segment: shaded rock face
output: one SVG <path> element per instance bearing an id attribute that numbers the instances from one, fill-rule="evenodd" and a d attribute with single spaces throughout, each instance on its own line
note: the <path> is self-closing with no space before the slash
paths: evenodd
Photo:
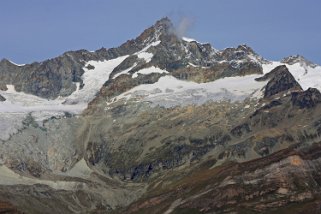
<path id="1" fill-rule="evenodd" d="M 146 67 L 155 66 L 168 71 L 171 72 L 181 68 L 186 68 L 191 63 L 200 66 L 210 66 L 216 60 L 214 55 L 216 51 L 212 48 L 210 44 L 202 44 L 195 42 L 187 42 L 178 37 L 175 33 L 174 26 L 167 17 L 156 22 L 156 24 L 146 30 L 138 37 L 134 40 L 130 40 L 121 46 L 119 48 L 125 48 L 127 54 L 132 54 L 155 42 L 161 42 L 156 46 L 151 47 L 146 51 L 153 54 L 151 61 L 147 63 L 138 59 L 134 60 L 131 58 L 123 62 L 118 68 L 112 72 L 116 74 L 121 68 L 126 69 L 131 67 L 136 62 L 137 66 L 131 70 L 133 72 Z"/>
<path id="2" fill-rule="evenodd" d="M 314 107 L 319 103 L 321 102 L 321 94 L 317 89 L 313 88 L 309 88 L 309 89 L 303 92 L 294 92 L 293 91 L 291 100 L 293 105 L 299 106 L 301 108 L 310 108 Z"/>
<path id="3" fill-rule="evenodd" d="M 305 121 L 302 123 L 309 124 L 313 122 L 318 116 L 311 117 L 312 112 L 317 115 L 321 114 L 320 113 L 320 104 L 319 106 L 321 96 L 320 92 L 316 89 L 310 88 L 305 91 L 296 91 L 292 92 L 287 95 L 280 98 L 272 99 L 273 100 L 265 99 L 263 101 L 263 106 L 255 110 L 246 120 L 246 122 L 242 123 L 231 130 L 232 136 L 242 136 L 248 133 L 254 132 L 260 129 L 276 128 L 282 124 L 288 124 L 285 126 L 290 127 L 292 122 L 294 125 L 298 121 Z M 312 126 L 313 127 L 309 127 L 310 131 L 316 128 Z M 312 108 L 311 112 L 309 110 Z"/>
<path id="4" fill-rule="evenodd" d="M 320 121 L 319 120 L 321 113 L 320 104 L 320 91 L 313 89 L 307 89 L 309 90 L 291 92 L 285 96 L 275 98 L 264 98 L 261 102 L 263 105 L 252 113 L 238 125 L 233 127 L 230 132 L 232 139 L 237 138 L 239 143 L 229 147 L 219 156 L 219 159 L 232 157 L 236 155 L 246 159 L 250 156 L 253 158 L 253 153 L 249 155 L 249 149 L 253 149 L 258 156 L 267 156 L 277 151 L 281 148 L 285 148 L 297 143 L 310 144 L 319 140 L 321 135 Z"/>
<path id="5" fill-rule="evenodd" d="M 262 77 L 255 79 L 258 81 L 262 81 L 269 80 L 269 81 L 265 87 L 264 96 L 266 98 L 273 96 L 282 92 L 286 92 L 290 90 L 292 91 L 294 90 L 301 91 L 302 89 L 298 82 L 297 82 L 293 76 L 289 71 L 285 65 L 282 65 L 277 67 Z"/>
<path id="6" fill-rule="evenodd" d="M 266 60 L 265 60 L 260 56 L 250 47 L 246 45 L 240 45 L 236 48 L 227 48 L 221 51 L 219 55 L 222 60 L 230 61 L 237 60 L 242 60 L 249 56 L 253 56 L 258 61 L 262 63 L 267 62 Z"/>
<path id="7" fill-rule="evenodd" d="M 4 102 L 6 99 L 2 96 L 0 94 L 0 102 Z"/>
<path id="8" fill-rule="evenodd" d="M 147 46 L 148 45 L 159 40 L 161 39 L 159 38 L 169 34 L 173 35 L 173 25 L 169 19 L 165 17 L 165 18 L 158 20 L 154 25 L 143 31 L 137 38 L 129 40 L 118 47 L 106 49 L 107 48 L 102 48 L 94 52 L 96 53 L 96 54 L 105 59 L 111 59 L 126 55 L 131 55 L 141 50 Z"/>
<path id="9" fill-rule="evenodd" d="M 96 119 L 97 112 L 93 115 L 88 115 L 88 120 L 97 121 L 91 126 L 86 149 L 86 158 L 94 168 L 103 169 L 106 174 L 113 177 L 117 177 L 123 180 L 141 181 L 145 181 L 160 172 L 197 162 L 205 155 L 214 148 L 225 145 L 231 140 L 230 136 L 226 133 L 226 127 L 219 124 L 220 122 L 234 120 L 245 115 L 239 113 L 238 108 L 230 108 L 227 104 L 208 105 L 200 107 L 191 107 L 171 109 L 160 108 L 160 107 L 151 108 L 146 104 L 131 104 L 127 103 L 126 105 L 119 105 L 112 107 L 109 111 L 98 113 L 105 115 L 98 120 Z M 203 124 L 204 121 L 208 121 L 208 125 Z"/>
<path id="10" fill-rule="evenodd" d="M 151 64 L 166 70 L 172 72 L 175 77 L 181 79 L 185 79 L 200 82 L 205 82 L 212 81 L 219 78 L 234 76 L 240 76 L 248 74 L 258 74 L 262 73 L 262 68 L 261 63 L 264 63 L 263 59 L 259 56 L 249 47 L 242 45 L 236 48 L 231 48 L 220 51 L 215 50 L 210 44 L 201 44 L 195 41 L 187 42 L 178 37 L 174 34 L 168 34 L 160 38 L 162 42 L 150 51 L 155 54 L 150 63 Z"/>
<path id="11" fill-rule="evenodd" d="M 147 193 L 145 198 L 134 203 L 126 209 L 127 213 L 188 213 L 284 213 L 320 213 L 321 197 L 320 174 L 321 148 L 319 143 L 309 148 L 292 147 L 281 151 L 268 157 L 242 163 L 230 163 L 213 169 L 209 169 L 207 164 L 211 165 L 212 161 L 209 161 L 187 176 L 180 176 L 179 173 L 173 173 L 164 178 L 164 180 L 156 185 Z M 172 180 L 175 175 L 177 179 Z M 125 211 L 121 209 L 120 213 Z"/>
<path id="12" fill-rule="evenodd" d="M 68 52 L 59 57 L 48 60 L 41 63 L 36 62 L 34 63 L 22 66 L 13 65 L 9 60 L 2 60 L 0 63 L 0 85 L 6 85 L 10 84 L 14 85 L 16 90 L 32 94 L 46 98 L 54 98 L 60 95 L 62 96 L 66 96 L 72 93 L 76 88 L 75 82 L 82 82 L 81 76 L 84 72 L 82 68 L 85 64 L 82 60 L 94 58 L 90 52 L 82 50 L 80 51 L 72 52 Z"/>

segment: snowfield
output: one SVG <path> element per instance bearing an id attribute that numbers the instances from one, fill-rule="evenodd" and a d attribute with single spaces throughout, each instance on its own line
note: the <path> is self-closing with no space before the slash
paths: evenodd
<path id="1" fill-rule="evenodd" d="M 234 102 L 237 101 L 241 101 L 249 97 L 258 98 L 262 97 L 261 89 L 267 82 L 258 82 L 254 80 L 262 75 L 251 75 L 236 77 L 229 77 L 206 83 L 199 83 L 188 81 L 180 80 L 172 76 L 167 75 L 159 79 L 159 81 L 153 84 L 146 84 L 140 85 L 118 96 L 113 102 L 124 99 L 126 100 L 133 99 L 154 103 L 152 104 L 166 107 L 170 107 L 179 105 L 202 104 L 208 101 L 221 101 L 225 100 Z"/>
<path id="2" fill-rule="evenodd" d="M 65 103 L 66 104 L 84 103 L 86 104 L 90 102 L 95 96 L 105 82 L 109 80 L 109 77 L 114 68 L 116 67 L 128 57 L 128 55 L 126 55 L 118 58 L 106 61 L 89 61 L 84 68 L 85 72 L 83 76 L 83 80 L 84 86 L 81 90 L 76 91 L 66 98 Z M 86 66 L 91 65 L 95 67 L 95 69 L 91 70 L 87 70 Z"/>
<path id="3" fill-rule="evenodd" d="M 138 74 L 143 74 L 145 75 L 155 73 L 168 73 L 168 71 L 164 70 L 161 69 L 153 66 L 151 67 L 142 69 L 133 74 L 132 77 L 134 78 L 138 77 Z"/>

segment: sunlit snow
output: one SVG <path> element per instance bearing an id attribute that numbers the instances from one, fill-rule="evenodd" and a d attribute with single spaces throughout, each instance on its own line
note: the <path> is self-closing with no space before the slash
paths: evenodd
<path id="1" fill-rule="evenodd" d="M 162 41 L 157 41 L 155 42 L 154 42 L 150 44 L 137 53 L 135 54 L 139 57 L 138 58 L 144 59 L 146 63 L 150 62 L 153 56 L 153 54 L 149 52 L 146 51 L 151 47 L 159 45 L 161 42 Z"/>
<path id="2" fill-rule="evenodd" d="M 153 66 L 151 67 L 142 69 L 133 74 L 133 76 L 131 77 L 135 78 L 139 75 L 137 74 L 143 74 L 145 75 L 155 73 L 169 73 L 165 70 L 163 70 L 159 68 Z"/>
<path id="3" fill-rule="evenodd" d="M 139 99 L 143 101 L 151 102 L 155 105 L 158 105 L 168 107 L 179 105 L 202 104 L 208 101 L 220 101 L 224 100 L 235 101 L 241 101 L 248 97 L 254 97 L 258 98 L 262 95 L 261 90 L 266 83 L 267 82 L 261 82 L 255 81 L 255 78 L 260 77 L 260 75 L 251 75 L 236 77 L 229 77 L 206 83 L 199 83 L 188 81 L 180 80 L 172 76 L 167 75 L 159 79 L 159 81 L 153 84 L 146 84 L 140 85 L 118 96 L 116 100 L 126 99 L 127 100 L 132 98 Z"/>
<path id="4" fill-rule="evenodd" d="M 182 37 L 182 41 L 183 40 L 187 42 L 196 42 L 196 40 L 192 38 L 184 37 Z"/>
<path id="5" fill-rule="evenodd" d="M 24 64 L 18 64 L 12 61 L 8 61 L 11 63 L 15 65 L 20 67 L 26 65 Z"/>
<path id="6" fill-rule="evenodd" d="M 115 59 L 103 61 L 91 61 L 87 62 L 87 65 L 91 65 L 95 67 L 95 69 L 91 70 L 86 69 L 86 65 L 84 69 L 86 71 L 82 77 L 84 85 L 84 87 L 80 90 L 73 93 L 68 97 L 66 99 L 65 104 L 69 104 L 86 103 L 86 104 L 92 100 L 105 82 L 108 80 L 110 75 L 114 68 L 118 66 L 121 62 L 127 58 L 128 57 L 127 55 Z"/>

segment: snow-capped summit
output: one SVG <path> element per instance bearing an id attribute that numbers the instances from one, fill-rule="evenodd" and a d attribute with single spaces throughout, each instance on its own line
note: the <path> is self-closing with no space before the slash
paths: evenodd
<path id="1" fill-rule="evenodd" d="M 284 63 L 291 65 L 298 63 L 302 66 L 304 67 L 308 67 L 306 66 L 313 68 L 317 67 L 318 65 L 314 63 L 309 60 L 308 60 L 304 57 L 300 55 L 291 55 L 293 56 L 289 56 L 282 59 L 281 62 Z"/>

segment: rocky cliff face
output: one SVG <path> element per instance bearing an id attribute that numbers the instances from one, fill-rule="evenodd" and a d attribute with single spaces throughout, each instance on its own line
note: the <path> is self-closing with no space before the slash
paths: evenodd
<path id="1" fill-rule="evenodd" d="M 301 91 L 302 89 L 298 82 L 297 82 L 293 76 L 289 71 L 285 65 L 283 65 L 275 68 L 270 72 L 262 77 L 255 79 L 258 81 L 262 81 L 269 80 L 268 84 L 265 87 L 264 92 L 264 96 L 265 98 L 273 96 L 282 92 L 295 91 Z"/>
<path id="2" fill-rule="evenodd" d="M 317 78 L 321 67 L 308 62 L 301 57 L 289 57 L 280 62 L 269 62 L 245 45 L 216 51 L 211 45 L 180 37 L 176 34 L 174 26 L 168 18 L 163 18 L 134 39 L 128 41 L 118 47 L 91 52 L 84 50 L 67 52 L 56 58 L 21 66 L 6 60 L 0 61 L 0 132 L 0 208 L 12 213 L 230 213 L 287 213 L 320 213 L 320 189 L 319 180 L 321 121 L 321 85 L 314 81 L 310 84 L 309 80 Z"/>
<path id="3" fill-rule="evenodd" d="M 81 76 L 83 73 L 82 67 L 85 65 L 73 56 L 77 53 L 65 53 L 63 56 L 39 63 L 36 62 L 28 65 L 20 66 L 15 65 L 7 60 L 2 60 L 0 63 L 0 74 L 1 80 L 0 84 L 4 90 L 6 89 L 6 85 L 14 85 L 16 90 L 47 98 L 54 98 L 60 95 L 65 96 L 71 94 L 76 88 L 75 82 L 81 81 Z M 89 54 L 85 51 L 80 54 L 85 54 Z"/>
<path id="4" fill-rule="evenodd" d="M 172 173 L 167 177 L 158 183 L 153 183 L 149 193 L 142 199 L 134 203 L 125 210 L 119 211 L 129 213 L 228 213 L 300 213 L 304 212 L 315 213 L 320 213 L 320 185 L 319 178 L 320 170 L 319 166 L 320 158 L 320 144 L 318 143 L 309 148 L 310 149 L 298 146 L 283 150 L 270 156 L 252 161 L 239 164 L 231 162 L 215 168 L 209 168 L 215 161 L 210 160 L 197 169 L 196 169 L 187 176 L 181 176 L 177 173 Z M 176 176 L 175 180 L 172 179 Z"/>

